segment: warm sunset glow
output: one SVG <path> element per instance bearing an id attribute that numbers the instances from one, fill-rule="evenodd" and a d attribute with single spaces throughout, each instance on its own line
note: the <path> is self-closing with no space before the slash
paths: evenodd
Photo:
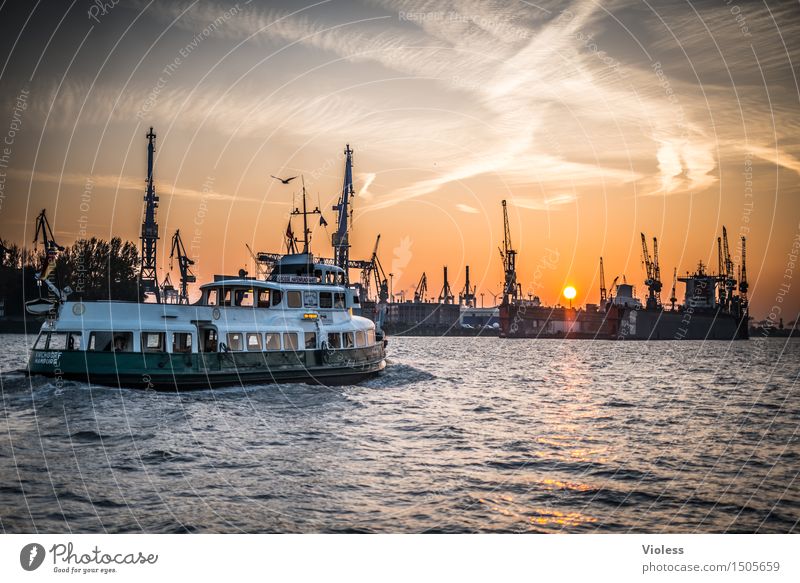
<path id="1" fill-rule="evenodd" d="M 572 286 L 566 286 L 568 287 L 564 288 L 563 293 L 564 297 L 565 297 L 571 301 L 572 300 L 576 297 L 577 293 L 576 289 Z"/>
<path id="2" fill-rule="evenodd" d="M 560 300 L 567 275 L 589 303 L 600 301 L 599 256 L 605 257 L 606 283 L 623 275 L 640 287 L 645 279 L 639 248 L 640 232 L 658 238 L 664 290 L 669 293 L 672 273 L 695 270 L 698 261 L 717 266 L 716 239 L 726 224 L 737 270 L 741 235 L 747 236 L 751 315 L 761 320 L 773 309 L 798 229 L 800 186 L 800 146 L 795 131 L 798 109 L 793 67 L 799 48 L 782 43 L 775 22 L 800 29 L 791 3 L 748 6 L 746 38 L 726 3 L 698 3 L 697 13 L 673 2 L 651 9 L 636 0 L 555 4 L 477 2 L 446 5 L 402 1 L 313 3 L 300 10 L 288 0 L 243 3 L 203 0 L 196 2 L 140 3 L 110 11 L 99 24 L 78 10 L 63 16 L 56 6 L 18 14 L 3 12 L 2 25 L 20 30 L 0 36 L 12 41 L 0 88 L 2 119 L 0 158 L 0 239 L 30 245 L 35 214 L 44 207 L 62 246 L 84 237 L 119 237 L 139 243 L 149 127 L 156 132 L 155 188 L 159 198 L 158 277 L 179 278 L 169 261 L 169 238 L 180 228 L 199 284 L 221 273 L 256 272 L 249 250 L 282 253 L 290 211 L 298 205 L 301 178 L 286 185 L 270 176 L 303 176 L 311 207 L 321 208 L 326 222 L 312 221 L 312 252 L 332 258 L 331 235 L 342 179 L 345 144 L 354 150 L 353 228 L 349 236 L 351 260 L 368 260 L 380 232 L 379 255 L 396 291 L 411 298 L 423 271 L 438 294 L 445 264 L 454 290 L 464 287 L 467 264 L 478 293 L 496 293 L 504 275 L 497 249 L 504 239 L 501 200 L 507 200 L 521 294 L 538 296 L 546 306 Z M 800 296 L 792 292 L 780 306 L 786 324 L 797 318 Z M 679 282 L 675 292 L 682 303 L 685 286 Z"/>

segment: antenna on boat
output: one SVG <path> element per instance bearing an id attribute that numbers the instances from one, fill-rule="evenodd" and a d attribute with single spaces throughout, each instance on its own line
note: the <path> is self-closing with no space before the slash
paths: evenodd
<path id="1" fill-rule="evenodd" d="M 301 212 L 297 207 L 289 214 L 294 215 L 303 215 L 303 236 L 302 240 L 303 244 L 303 254 L 309 254 L 310 234 L 310 230 L 308 226 L 307 216 L 311 214 L 322 214 L 318 206 L 310 211 L 307 210 L 306 197 L 306 191 L 304 183 L 304 177 L 301 177 L 302 183 L 302 191 L 303 209 Z"/>

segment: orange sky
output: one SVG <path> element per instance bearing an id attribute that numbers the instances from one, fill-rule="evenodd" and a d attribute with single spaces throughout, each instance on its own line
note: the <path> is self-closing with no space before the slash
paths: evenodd
<path id="1" fill-rule="evenodd" d="M 800 283 L 792 283 L 791 248 L 800 231 L 800 145 L 797 140 L 798 86 L 790 63 L 798 59 L 798 17 L 790 10 L 746 5 L 747 34 L 725 6 L 651 8 L 636 2 L 549 4 L 465 2 L 387 2 L 327 2 L 298 11 L 292 4 L 171 3 L 157 8 L 124 2 L 94 23 L 83 13 L 36 12 L 25 31 L 2 35 L 9 61 L 2 71 L 3 136 L 10 151 L 0 161 L 0 236 L 19 242 L 32 240 L 33 217 L 45 206 L 61 243 L 74 241 L 85 224 L 87 235 L 138 237 L 145 172 L 145 132 L 152 123 L 158 135 L 156 167 L 162 266 L 166 268 L 170 234 L 180 228 L 200 281 L 252 265 L 244 243 L 256 250 L 279 251 L 297 183 L 285 187 L 268 176 L 303 173 L 313 206 L 319 203 L 331 225 L 340 186 L 345 142 L 355 149 L 356 198 L 352 258 L 368 258 L 378 232 L 382 265 L 394 275 L 394 292 L 412 292 L 422 272 L 427 272 L 430 296 L 439 294 L 442 265 L 448 265 L 453 290 L 462 288 L 465 264 L 488 305 L 500 288 L 501 199 L 508 199 L 522 289 L 554 304 L 566 283 L 578 289 L 577 303 L 598 301 L 598 256 L 605 258 L 607 284 L 622 273 L 644 293 L 639 232 L 659 237 L 665 301 L 669 295 L 673 267 L 691 271 L 700 259 L 716 267 L 716 238 L 726 224 L 735 256 L 740 232 L 747 234 L 752 314 L 760 320 L 776 305 L 788 323 L 800 310 Z M 313 251 L 330 257 L 329 232 L 315 229 Z M 21 27 L 27 13 L 6 15 L 4 27 Z"/>

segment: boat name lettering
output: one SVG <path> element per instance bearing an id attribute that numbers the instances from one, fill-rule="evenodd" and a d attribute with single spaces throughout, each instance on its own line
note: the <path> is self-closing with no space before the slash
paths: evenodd
<path id="1" fill-rule="evenodd" d="M 318 283 L 318 278 L 311 276 L 284 275 L 278 275 L 276 279 L 278 282 L 291 283 Z"/>
<path id="2" fill-rule="evenodd" d="M 63 352 L 59 351 L 57 352 L 37 352 L 35 356 L 34 362 L 37 364 L 43 364 L 56 365 L 60 359 Z"/>

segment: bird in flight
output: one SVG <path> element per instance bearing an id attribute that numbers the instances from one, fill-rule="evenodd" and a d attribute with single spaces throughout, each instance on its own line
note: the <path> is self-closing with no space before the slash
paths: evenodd
<path id="1" fill-rule="evenodd" d="M 287 185 L 293 180 L 298 177 L 296 176 L 290 177 L 285 179 L 272 175 L 271 176 L 271 177 L 277 180 L 278 180 L 284 184 Z"/>

